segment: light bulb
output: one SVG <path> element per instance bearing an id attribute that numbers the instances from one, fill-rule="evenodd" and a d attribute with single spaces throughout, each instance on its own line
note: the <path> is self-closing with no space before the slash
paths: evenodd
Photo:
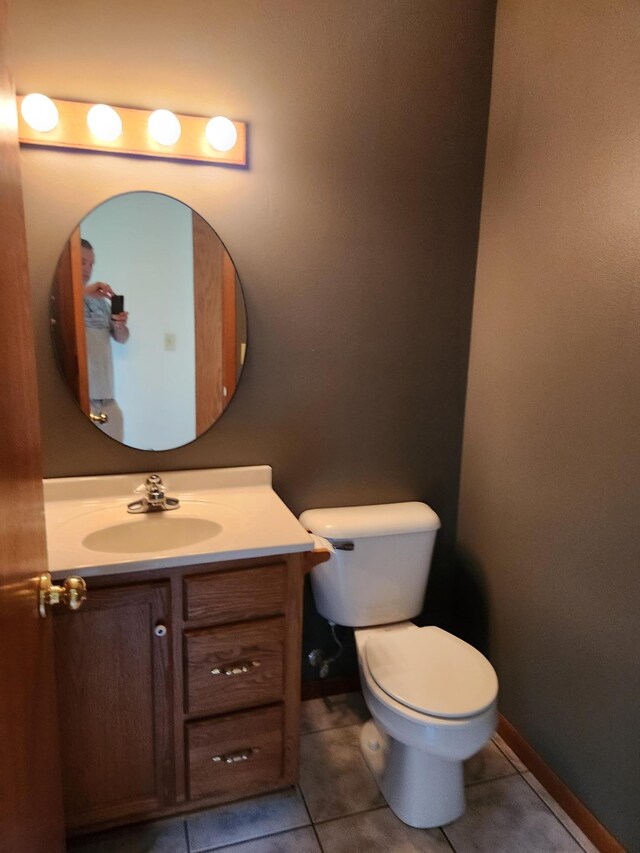
<path id="1" fill-rule="evenodd" d="M 42 132 L 49 132 L 57 126 L 59 118 L 58 111 L 52 100 L 46 96 L 41 94 L 33 93 L 24 97 L 21 104 L 21 113 L 25 121 L 32 129 Z"/>
<path id="2" fill-rule="evenodd" d="M 154 111 L 149 117 L 148 122 L 148 129 L 151 136 L 157 143 L 164 145 L 174 145 L 180 137 L 182 129 L 179 119 L 169 110 L 162 109 Z"/>
<path id="3" fill-rule="evenodd" d="M 122 120 L 116 111 L 112 108 L 104 104 L 96 104 L 88 111 L 87 118 L 87 123 L 92 134 L 101 140 L 107 142 L 113 141 L 121 135 L 122 131 Z"/>
<path id="4" fill-rule="evenodd" d="M 225 117 L 221 116 L 217 116 L 208 121 L 205 131 L 205 135 L 208 142 L 213 148 L 219 151 L 227 151 L 235 146 L 237 139 L 237 131 L 232 121 Z"/>

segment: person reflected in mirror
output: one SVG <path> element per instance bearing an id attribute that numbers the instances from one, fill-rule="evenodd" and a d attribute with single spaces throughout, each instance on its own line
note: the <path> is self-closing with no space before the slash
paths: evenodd
<path id="1" fill-rule="evenodd" d="M 115 315 L 111 313 L 111 297 L 115 294 L 110 285 L 104 282 L 90 283 L 95 262 L 95 253 L 92 245 L 87 239 L 81 239 L 81 257 L 84 294 L 84 316 L 86 340 L 90 411 L 94 415 L 99 415 L 104 412 L 108 419 L 104 424 L 96 423 L 101 430 L 119 441 L 123 441 L 124 421 L 123 414 L 114 397 L 113 359 L 111 345 L 112 339 L 121 344 L 125 344 L 129 338 L 128 312 L 123 311 Z"/>

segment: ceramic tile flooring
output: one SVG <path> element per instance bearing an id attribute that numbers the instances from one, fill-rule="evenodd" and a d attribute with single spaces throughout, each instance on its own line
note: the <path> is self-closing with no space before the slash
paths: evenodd
<path id="1" fill-rule="evenodd" d="M 211 850 L 234 853 L 423 853 L 597 853 L 596 849 L 569 819 L 498 736 L 465 765 L 467 808 L 462 818 L 441 828 L 426 830 L 413 829 L 400 822 L 385 804 L 359 751 L 359 727 L 369 717 L 360 694 L 354 693 L 303 702 L 300 786 L 179 818 L 109 832 L 68 846 L 73 853 L 204 853 Z"/>

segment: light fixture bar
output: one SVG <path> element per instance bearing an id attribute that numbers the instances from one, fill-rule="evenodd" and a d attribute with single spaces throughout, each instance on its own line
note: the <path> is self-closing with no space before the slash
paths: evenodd
<path id="1" fill-rule="evenodd" d="M 93 135 L 87 124 L 87 112 L 95 104 L 51 99 L 59 112 L 59 121 L 54 129 L 44 132 L 35 130 L 26 123 L 21 112 L 22 96 L 18 96 L 19 140 L 21 144 L 102 152 L 242 166 L 247 166 L 246 123 L 233 121 L 238 136 L 234 146 L 226 152 L 214 149 L 206 139 L 205 130 L 211 117 L 200 117 L 176 114 L 182 128 L 180 138 L 173 145 L 164 145 L 153 140 L 148 129 L 148 120 L 153 110 L 114 107 L 122 121 L 122 133 L 113 141 L 100 140 Z"/>

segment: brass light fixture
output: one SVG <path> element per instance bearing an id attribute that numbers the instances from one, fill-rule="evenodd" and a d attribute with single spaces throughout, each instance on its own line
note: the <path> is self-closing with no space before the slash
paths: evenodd
<path id="1" fill-rule="evenodd" d="M 247 166 L 247 141 L 246 124 L 222 116 L 202 117 L 176 114 L 166 110 L 147 110 L 54 99 L 36 93 L 18 97 L 19 140 L 21 144 L 73 149 L 241 166 Z"/>

